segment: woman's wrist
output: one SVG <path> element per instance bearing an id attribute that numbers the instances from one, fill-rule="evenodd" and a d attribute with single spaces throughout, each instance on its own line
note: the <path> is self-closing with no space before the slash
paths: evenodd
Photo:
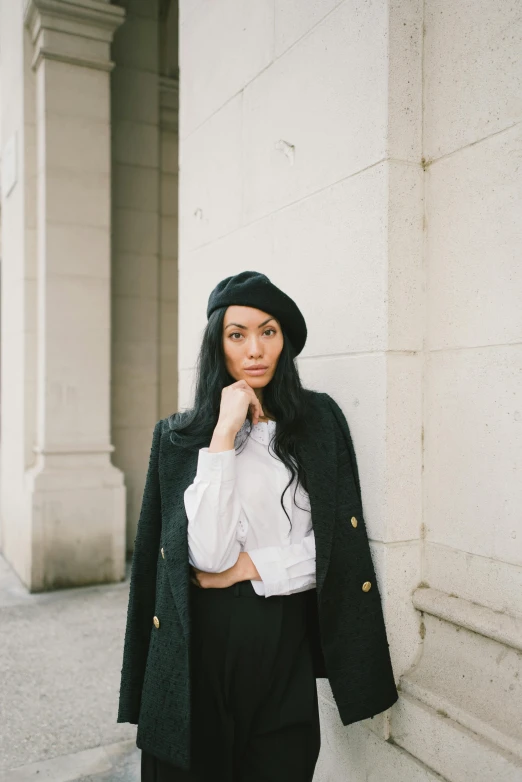
<path id="1" fill-rule="evenodd" d="M 221 588 L 231 586 L 238 582 L 251 579 L 258 580 L 262 580 L 252 560 L 247 552 L 241 552 L 235 564 L 226 570 L 219 573 L 208 573 L 191 566 L 192 575 L 191 580 L 198 584 L 204 588 Z"/>
<path id="2" fill-rule="evenodd" d="M 212 438 L 209 447 L 209 452 L 218 452 L 232 450 L 235 445 L 235 438 L 238 430 L 228 422 L 219 420 L 214 429 Z"/>
<path id="3" fill-rule="evenodd" d="M 235 571 L 234 576 L 235 579 L 233 583 L 246 580 L 253 579 L 261 580 L 259 574 L 252 560 L 247 552 L 241 552 L 236 563 L 233 567 Z"/>

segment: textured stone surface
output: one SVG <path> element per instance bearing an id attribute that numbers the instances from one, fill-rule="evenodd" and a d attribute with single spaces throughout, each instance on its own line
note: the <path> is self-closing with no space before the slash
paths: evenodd
<path id="1" fill-rule="evenodd" d="M 132 740 L 137 732 L 134 725 L 116 723 L 120 673 L 128 595 L 128 565 L 127 580 L 118 585 L 80 588 L 30 595 L 0 556 L 0 678 L 2 682 L 0 704 L 0 780 L 7 770 L 55 759 L 54 769 L 81 768 L 91 767 L 103 771 L 108 762 L 102 749 L 106 745 Z M 93 749 L 101 750 L 96 754 L 65 761 L 62 757 Z M 51 776 L 52 782 L 58 782 L 58 776 Z"/>

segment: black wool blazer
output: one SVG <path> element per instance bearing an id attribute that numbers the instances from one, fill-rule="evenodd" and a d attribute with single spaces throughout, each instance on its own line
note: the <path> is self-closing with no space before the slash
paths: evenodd
<path id="1" fill-rule="evenodd" d="M 316 587 L 309 591 L 309 615 L 316 677 L 328 677 L 341 720 L 344 725 L 370 717 L 390 707 L 398 698 L 390 657 L 380 596 L 365 526 L 357 464 L 348 424 L 340 407 L 329 394 L 307 389 L 310 428 L 298 451 L 306 469 L 316 548 Z M 199 451 L 185 449 L 172 443 L 170 433 L 175 414 L 157 422 L 154 429 L 151 452 L 133 554 L 117 721 L 138 724 L 136 746 L 183 769 L 190 769 L 190 672 L 189 668 L 190 628 L 189 584 L 190 573 L 184 491 L 195 480 Z"/>

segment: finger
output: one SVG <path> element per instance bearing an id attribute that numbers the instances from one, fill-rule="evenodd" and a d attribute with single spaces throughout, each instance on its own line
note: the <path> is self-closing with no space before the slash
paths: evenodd
<path id="1" fill-rule="evenodd" d="M 243 386 L 245 390 L 249 393 L 252 400 L 249 404 L 249 409 L 251 410 L 252 422 L 253 424 L 257 424 L 259 420 L 259 417 L 264 415 L 262 407 L 253 388 L 248 384 L 246 380 L 242 379 L 237 382 Z"/>
<path id="2" fill-rule="evenodd" d="M 251 391 L 253 397 L 252 408 L 253 406 L 252 416 L 254 424 L 257 424 L 260 416 L 263 416 L 263 410 L 261 405 L 253 389 Z"/>

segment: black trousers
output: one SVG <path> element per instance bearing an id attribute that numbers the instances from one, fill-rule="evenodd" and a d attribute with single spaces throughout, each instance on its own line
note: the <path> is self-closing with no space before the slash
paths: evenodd
<path id="1" fill-rule="evenodd" d="M 142 750 L 141 782 L 311 782 L 321 746 L 318 700 L 307 619 L 305 592 L 270 597 L 258 596 L 249 579 L 227 588 L 202 588 L 190 583 L 191 626 L 191 770 L 182 770 Z"/>

